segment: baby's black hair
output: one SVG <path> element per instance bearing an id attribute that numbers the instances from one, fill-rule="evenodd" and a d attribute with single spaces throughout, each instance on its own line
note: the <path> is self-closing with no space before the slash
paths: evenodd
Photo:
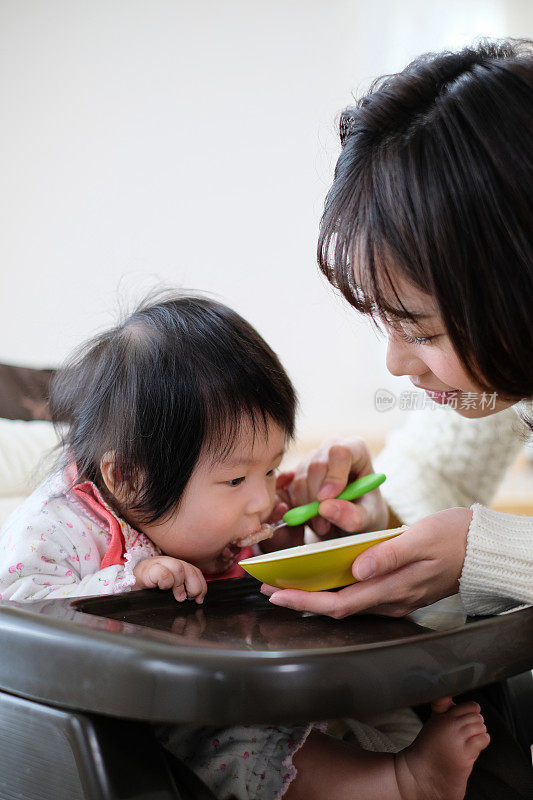
<path id="1" fill-rule="evenodd" d="M 56 374 L 51 387 L 51 409 L 53 422 L 67 424 L 64 442 L 77 468 L 79 479 L 91 479 L 120 513 L 126 512 L 106 492 L 100 470 L 100 461 L 108 451 L 114 454 L 115 476 L 134 499 L 127 506 L 145 523 L 154 522 L 176 508 L 202 452 L 217 460 L 230 454 L 244 422 L 250 422 L 253 434 L 272 420 L 284 430 L 289 439 L 295 434 L 296 393 L 276 354 L 249 323 L 226 306 L 205 297 L 174 293 L 158 301 L 145 301 L 124 322 L 92 339 Z"/>
<path id="2" fill-rule="evenodd" d="M 376 321 L 396 316 L 416 322 L 395 293 L 393 272 L 399 272 L 407 281 L 434 298 L 456 353 L 481 386 L 510 398 L 533 397 L 533 373 L 531 369 L 533 277 L 533 42 L 525 40 L 484 41 L 460 51 L 421 55 L 400 73 L 379 78 L 357 105 L 344 111 L 339 122 L 342 148 L 336 167 L 334 181 L 326 199 L 318 246 L 318 259 L 321 270 L 357 310 L 371 314 Z"/>

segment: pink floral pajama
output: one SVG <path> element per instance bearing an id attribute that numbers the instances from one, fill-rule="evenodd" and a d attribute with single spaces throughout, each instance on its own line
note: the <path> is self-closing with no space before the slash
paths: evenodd
<path id="1" fill-rule="evenodd" d="M 308 724 L 299 726 L 256 726 L 246 725 L 227 728 L 176 726 L 160 726 L 156 732 L 161 743 L 195 772 L 210 789 L 218 800 L 278 800 L 284 795 L 297 770 L 292 763 L 293 754 L 303 745 L 314 725 Z"/>

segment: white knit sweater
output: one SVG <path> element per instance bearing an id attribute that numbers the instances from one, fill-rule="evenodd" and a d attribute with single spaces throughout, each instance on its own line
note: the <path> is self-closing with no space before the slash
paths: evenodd
<path id="1" fill-rule="evenodd" d="M 528 429 L 514 411 L 530 410 L 529 405 L 521 405 L 482 419 L 466 419 L 450 409 L 439 407 L 410 412 L 406 424 L 391 435 L 385 448 L 376 460 L 376 469 L 387 473 L 387 481 L 381 489 L 388 504 L 403 522 L 410 524 L 436 511 L 456 506 L 469 506 L 473 508 L 473 518 L 468 533 L 466 556 L 460 581 L 460 595 L 466 611 L 471 615 L 500 613 L 518 605 L 533 603 L 533 518 L 506 514 L 487 508 L 505 472 L 527 440 Z"/>

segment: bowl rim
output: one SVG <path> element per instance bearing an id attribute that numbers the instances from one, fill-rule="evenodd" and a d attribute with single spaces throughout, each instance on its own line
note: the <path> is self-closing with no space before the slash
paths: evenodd
<path id="1" fill-rule="evenodd" d="M 407 530 L 408 526 L 404 525 L 400 527 L 365 533 L 359 533 L 333 539 L 319 541 L 254 556 L 238 561 L 239 565 L 265 564 L 274 561 L 286 560 L 319 554 L 325 551 L 336 550 L 371 541 L 379 542 L 385 538 L 400 534 Z"/>

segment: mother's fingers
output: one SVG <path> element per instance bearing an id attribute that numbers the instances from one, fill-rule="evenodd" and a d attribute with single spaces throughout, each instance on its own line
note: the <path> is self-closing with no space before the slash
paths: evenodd
<path id="1" fill-rule="evenodd" d="M 370 473 L 372 469 L 369 453 L 363 441 L 356 440 L 349 445 L 343 444 L 332 445 L 329 449 L 327 463 L 327 469 L 322 481 L 322 485 L 317 493 L 317 499 L 322 500 L 334 498 L 344 489 L 351 474 L 359 477 Z"/>
<path id="2" fill-rule="evenodd" d="M 431 570 L 430 562 L 407 565 L 392 574 L 381 576 L 345 587 L 336 592 L 309 592 L 298 590 L 276 590 L 266 586 L 260 590 L 271 595 L 270 600 L 273 604 L 297 610 L 327 615 L 339 619 L 351 614 L 368 613 L 388 614 L 394 616 L 401 616 L 438 598 L 428 597 L 427 586 Z"/>
<path id="3" fill-rule="evenodd" d="M 325 500 L 320 504 L 319 511 L 320 515 L 328 521 L 344 532 L 353 533 L 364 530 L 368 522 L 368 513 L 366 507 L 361 503 L 354 503 L 342 500 Z"/>
<path id="4" fill-rule="evenodd" d="M 363 440 L 357 439 L 345 441 L 330 439 L 314 452 L 309 455 L 296 469 L 294 479 L 290 488 L 291 497 L 295 505 L 303 504 L 316 499 L 322 500 L 335 497 L 344 489 L 350 477 L 357 477 L 368 474 L 372 471 L 371 459 L 367 448 Z"/>
<path id="5" fill-rule="evenodd" d="M 352 601 L 349 605 L 349 609 L 345 608 L 340 597 L 341 592 L 334 593 L 330 592 L 307 592 L 299 590 L 288 589 L 286 590 L 278 590 L 271 594 L 270 598 L 270 602 L 275 605 L 299 611 L 307 611 L 318 614 L 340 618 L 352 613 L 356 613 L 356 605 Z"/>
<path id="6" fill-rule="evenodd" d="M 357 584 L 346 587 L 336 592 L 309 592 L 298 590 L 277 590 L 270 597 L 270 602 L 275 605 L 301 611 L 307 611 L 340 619 L 352 614 L 367 612 L 387 599 L 387 591 L 381 580 L 380 585 L 362 584 Z"/>
<path id="7" fill-rule="evenodd" d="M 316 495 L 322 483 L 327 470 L 327 458 L 319 453 L 313 455 L 310 459 L 299 465 L 296 471 L 292 482 L 288 489 L 293 507 L 303 505 L 316 500 Z"/>
<path id="8" fill-rule="evenodd" d="M 278 474 L 276 478 L 276 491 L 285 491 L 289 486 L 293 480 L 295 475 L 294 471 L 283 471 Z"/>
<path id="9" fill-rule="evenodd" d="M 385 575 L 396 571 L 405 566 L 430 558 L 431 552 L 427 542 L 424 542 L 417 530 L 409 529 L 397 536 L 372 546 L 359 555 L 355 560 L 352 566 L 352 574 L 359 580 L 365 580 L 374 576 Z"/>

